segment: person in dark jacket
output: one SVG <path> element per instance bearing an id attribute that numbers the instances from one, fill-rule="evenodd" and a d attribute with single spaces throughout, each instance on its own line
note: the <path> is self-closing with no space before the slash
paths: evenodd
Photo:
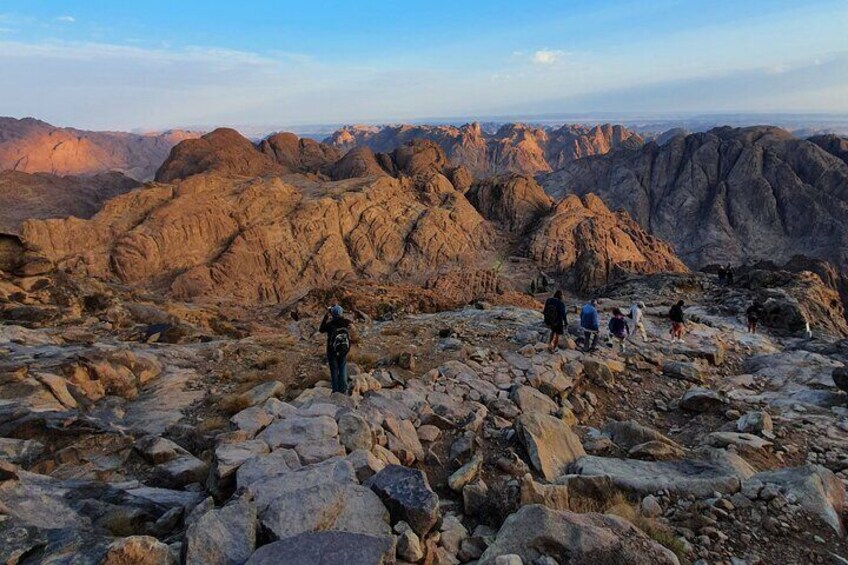
<path id="1" fill-rule="evenodd" d="M 562 291 L 558 290 L 546 302 L 543 311 L 546 326 L 550 329 L 551 334 L 548 344 L 550 353 L 554 353 L 558 348 L 560 336 L 564 334 L 565 328 L 567 324 L 567 318 L 566 307 L 563 301 L 563 295 Z"/>
<path id="2" fill-rule="evenodd" d="M 725 274 L 726 284 L 730 286 L 734 284 L 734 270 L 732 266 L 728 264 Z"/>
<path id="3" fill-rule="evenodd" d="M 672 342 L 678 341 L 683 342 L 683 336 L 685 329 L 685 320 L 683 308 L 684 306 L 684 301 L 680 300 L 670 309 L 668 317 L 671 322 L 671 328 L 670 333 Z"/>
<path id="4" fill-rule="evenodd" d="M 630 334 L 630 327 L 620 309 L 616 308 L 612 312 L 612 317 L 609 322 L 608 327 L 610 339 L 618 342 L 622 353 L 624 353 L 626 349 L 626 341 Z"/>
<path id="5" fill-rule="evenodd" d="M 352 322 L 342 316 L 344 312 L 341 306 L 335 305 L 325 313 L 320 325 L 319 332 L 327 334 L 327 358 L 330 371 L 332 391 L 348 395 L 347 356 L 351 346 L 350 333 Z"/>
<path id="6" fill-rule="evenodd" d="M 597 309 L 598 301 L 594 299 L 582 307 L 580 319 L 581 328 L 584 333 L 584 351 L 589 351 L 597 349 L 597 345 L 599 337 L 599 332 L 600 322 Z"/>
<path id="7" fill-rule="evenodd" d="M 746 311 L 747 324 L 749 333 L 756 334 L 758 322 L 763 313 L 763 306 L 756 300 Z"/>

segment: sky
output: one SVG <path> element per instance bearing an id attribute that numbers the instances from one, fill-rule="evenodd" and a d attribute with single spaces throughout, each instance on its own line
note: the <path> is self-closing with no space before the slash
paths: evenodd
<path id="1" fill-rule="evenodd" d="M 232 1 L 0 0 L 0 115 L 33 116 L 58 125 L 100 129 L 156 129 L 191 126 L 380 123 L 441 118 L 553 113 L 673 114 L 746 112 L 848 113 L 848 0 L 689 0 L 502 1 L 442 0 L 380 2 L 368 0 L 324 1 Z"/>

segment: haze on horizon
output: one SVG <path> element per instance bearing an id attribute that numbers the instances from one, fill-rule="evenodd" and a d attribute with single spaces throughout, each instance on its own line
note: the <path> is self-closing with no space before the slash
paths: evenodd
<path id="1" fill-rule="evenodd" d="M 96 129 L 164 128 L 198 124 L 302 124 L 400 121 L 431 117 L 593 112 L 670 113 L 753 112 L 848 113 L 848 3 L 843 0 L 783 1 L 611 1 L 459 2 L 434 1 L 397 4 L 385 2 L 279 2 L 225 3 L 147 1 L 142 3 L 13 0 L 0 3 L 0 115 L 34 116 L 55 124 Z"/>

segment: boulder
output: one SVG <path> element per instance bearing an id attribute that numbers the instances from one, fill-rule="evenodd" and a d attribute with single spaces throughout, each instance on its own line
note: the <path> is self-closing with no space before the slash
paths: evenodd
<path id="1" fill-rule="evenodd" d="M 706 498 L 716 492 L 731 494 L 739 491 L 742 480 L 748 478 L 754 473 L 753 469 L 737 469 L 727 462 L 714 460 L 697 460 L 687 459 L 672 461 L 644 461 L 628 459 L 605 458 L 593 456 L 584 456 L 574 463 L 573 472 L 580 475 L 593 476 L 608 476 L 618 489 L 643 495 L 652 494 L 660 490 L 666 490 L 681 495 L 693 495 Z"/>
<path id="2" fill-rule="evenodd" d="M 393 523 L 402 520 L 409 524 L 420 537 L 426 535 L 438 521 L 439 511 L 439 498 L 431 489 L 426 476 L 422 471 L 397 465 L 389 465 L 369 479 L 364 485 L 370 488 L 378 495 L 389 510 Z"/>
<path id="3" fill-rule="evenodd" d="M 705 412 L 717 409 L 723 405 L 724 401 L 718 392 L 709 389 L 701 388 L 693 388 L 686 391 L 680 400 L 680 408 L 687 411 L 694 412 Z"/>
<path id="4" fill-rule="evenodd" d="M 848 498 L 844 484 L 830 470 L 818 465 L 806 465 L 801 467 L 787 468 L 757 473 L 749 478 L 745 485 L 777 485 L 783 494 L 794 499 L 808 512 L 817 516 L 832 528 L 841 536 L 846 536 L 846 526 L 842 518 L 848 508 Z"/>
<path id="5" fill-rule="evenodd" d="M 246 487 L 254 482 L 267 476 L 283 473 L 301 467 L 298 455 L 294 450 L 288 449 L 278 449 L 269 454 L 254 457 L 244 462 L 238 469 L 236 475 L 236 484 L 238 488 Z"/>
<path id="6" fill-rule="evenodd" d="M 569 504 L 569 490 L 567 485 L 561 485 L 557 484 L 551 485 L 542 484 L 535 481 L 529 473 L 522 478 L 520 490 L 520 505 L 523 506 L 537 504 L 556 510 L 566 511 L 570 509 Z"/>
<path id="7" fill-rule="evenodd" d="M 579 439 L 574 433 L 563 421 L 552 416 L 535 413 L 524 413 L 519 418 L 516 425 L 520 440 L 525 447 L 533 465 L 547 480 L 553 480 L 565 473 L 569 464 L 586 454 Z"/>
<path id="8" fill-rule="evenodd" d="M 343 458 L 338 457 L 315 464 L 291 470 L 281 469 L 265 475 L 249 484 L 248 490 L 253 494 L 256 506 L 261 512 L 276 499 L 296 491 L 326 484 L 356 484 L 356 476 L 352 464 Z"/>
<path id="9" fill-rule="evenodd" d="M 540 505 L 529 505 L 521 508 L 506 519 L 494 541 L 481 556 L 478 565 L 494 565 L 498 556 L 518 555 L 524 563 L 533 563 L 548 556 L 558 563 L 626 563 L 630 565 L 679 565 L 679 561 L 672 552 L 654 541 L 626 520 L 610 515 L 591 513 L 580 514 L 553 510 Z"/>
<path id="10" fill-rule="evenodd" d="M 231 500 L 225 507 L 192 513 L 190 523 L 186 531 L 183 546 L 183 556 L 186 563 L 201 563 L 213 565 L 234 565 L 244 563 L 253 553 L 256 543 L 257 508 L 247 495 Z"/>
<path id="11" fill-rule="evenodd" d="M 308 465 L 316 463 L 338 456 L 345 456 L 345 449 L 337 438 L 330 438 L 321 441 L 302 443 L 297 446 L 295 450 L 300 460 L 303 465 Z"/>
<path id="12" fill-rule="evenodd" d="M 110 544 L 100 565 L 174 565 L 178 563 L 171 553 L 169 547 L 155 538 L 148 536 L 132 536 L 121 538 Z"/>
<path id="13" fill-rule="evenodd" d="M 723 448 L 733 445 L 733 446 L 746 448 L 754 450 L 761 450 L 771 446 L 771 442 L 753 434 L 732 432 L 714 432 L 707 435 L 706 439 L 706 443 L 712 447 Z"/>
<path id="14" fill-rule="evenodd" d="M 271 501 L 260 513 L 260 521 L 265 530 L 269 532 L 278 540 L 305 532 L 326 531 L 339 531 L 377 535 L 387 535 L 391 533 L 389 522 L 389 514 L 377 495 L 368 488 L 349 483 L 344 484 L 330 483 L 290 492 Z"/>
<path id="15" fill-rule="evenodd" d="M 738 431 L 744 433 L 761 433 L 768 436 L 773 433 L 773 425 L 771 417 L 768 412 L 762 411 L 750 411 L 739 418 L 736 426 Z"/>
<path id="16" fill-rule="evenodd" d="M 339 436 L 341 444 L 350 452 L 360 449 L 370 450 L 374 443 L 373 434 L 367 421 L 361 416 L 352 412 L 344 413 L 338 420 Z"/>
<path id="17" fill-rule="evenodd" d="M 258 438 L 266 442 L 272 450 L 282 447 L 292 448 L 306 442 L 316 442 L 336 437 L 338 433 L 338 427 L 336 422 L 332 417 L 326 416 L 316 417 L 298 417 L 288 418 L 274 423 L 267 427 L 259 434 Z"/>
<path id="18" fill-rule="evenodd" d="M 698 363 L 675 361 L 668 361 L 663 364 L 662 369 L 664 375 L 675 379 L 690 382 L 697 384 L 705 383 L 706 373 L 703 366 Z"/>
<path id="19" fill-rule="evenodd" d="M 635 446 L 649 442 L 660 442 L 682 451 L 682 446 L 655 430 L 646 426 L 642 425 L 635 421 L 631 420 L 627 421 L 613 421 L 606 424 L 602 430 L 612 441 L 622 449 L 629 450 Z"/>
<path id="20" fill-rule="evenodd" d="M 833 369 L 832 374 L 832 378 L 836 387 L 848 393 L 848 367 L 838 367 Z"/>
<path id="21" fill-rule="evenodd" d="M 671 443 L 654 440 L 633 446 L 628 452 L 628 457 L 636 459 L 644 459 L 660 461 L 664 461 L 684 458 L 685 452 L 682 448 Z"/>
<path id="22" fill-rule="evenodd" d="M 244 442 L 232 443 L 224 443 L 215 448 L 215 458 L 213 464 L 213 474 L 218 484 L 227 483 L 234 477 L 239 467 L 252 458 L 266 454 L 270 451 L 265 442 L 260 440 L 249 440 Z"/>
<path id="23" fill-rule="evenodd" d="M 247 560 L 246 565 L 349 565 L 353 564 L 382 565 L 392 565 L 395 561 L 395 539 L 391 536 L 377 536 L 364 534 L 343 532 L 309 532 L 290 537 L 261 547 Z"/>
<path id="24" fill-rule="evenodd" d="M 510 398 L 518 407 L 521 411 L 527 413 L 556 414 L 559 408 L 555 402 L 549 397 L 541 392 L 529 386 L 519 385 L 513 389 Z"/>

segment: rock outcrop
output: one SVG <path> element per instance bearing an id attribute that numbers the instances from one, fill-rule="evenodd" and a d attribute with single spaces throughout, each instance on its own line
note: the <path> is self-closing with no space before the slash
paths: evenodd
<path id="1" fill-rule="evenodd" d="M 532 177 L 519 175 L 506 177 L 495 177 L 474 185 L 466 195 L 470 201 L 484 217 L 511 232 L 524 233 L 530 228 L 534 228 L 539 220 L 553 209 L 554 202 L 535 181 Z"/>
<path id="2" fill-rule="evenodd" d="M 534 127 L 518 123 L 502 125 L 495 133 L 486 133 L 478 122 L 459 127 L 451 126 L 406 125 L 390 126 L 349 126 L 337 131 L 323 142 L 345 151 L 364 145 L 376 152 L 390 152 L 414 140 L 430 140 L 442 147 L 451 163 L 465 167 L 476 177 L 507 173 L 532 174 L 556 170 L 570 162 L 590 155 L 603 154 L 619 147 L 639 147 L 643 141 L 637 134 L 621 126 L 607 124 L 591 127 L 576 125 L 564 125 L 558 128 Z"/>
<path id="3" fill-rule="evenodd" d="M 798 254 L 830 260 L 843 272 L 848 266 L 848 164 L 812 142 L 795 138 L 784 130 L 772 127 L 755 127 L 736 129 L 725 127 L 702 133 L 675 137 L 662 146 L 652 143 L 635 150 L 623 150 L 571 162 L 565 168 L 546 177 L 542 182 L 547 192 L 555 196 L 595 193 L 614 209 L 624 209 L 648 232 L 669 242 L 683 261 L 694 267 L 715 263 L 736 263 L 759 259 L 783 262 Z"/>
<path id="4" fill-rule="evenodd" d="M 18 119 L 2 117 L 0 121 L 0 170 L 12 170 L 29 173 L 47 173 L 60 176 L 75 175 L 92 175 L 113 171 L 117 171 L 137 180 L 143 181 L 151 179 L 174 145 L 184 140 L 197 137 L 197 133 L 178 130 L 147 134 L 136 134 L 120 132 L 98 132 L 56 127 L 42 121 L 31 118 Z"/>
<path id="5" fill-rule="evenodd" d="M 89 218 L 99 210 L 105 201 L 139 186 L 138 182 L 118 172 L 102 173 L 87 177 L 67 176 L 63 177 L 45 173 L 30 174 L 18 171 L 9 170 L 0 172 L 0 232 L 10 234 L 20 234 L 21 225 L 26 220 L 72 216 L 80 218 Z"/>
<path id="6" fill-rule="evenodd" d="M 558 274 L 566 285 L 581 292 L 603 285 L 629 273 L 682 272 L 688 271 L 667 244 L 648 234 L 625 213 L 612 213 L 597 196 L 589 194 L 584 197 L 569 196 L 560 201 L 549 215 L 543 219 L 529 242 L 529 256 L 539 264 Z"/>

